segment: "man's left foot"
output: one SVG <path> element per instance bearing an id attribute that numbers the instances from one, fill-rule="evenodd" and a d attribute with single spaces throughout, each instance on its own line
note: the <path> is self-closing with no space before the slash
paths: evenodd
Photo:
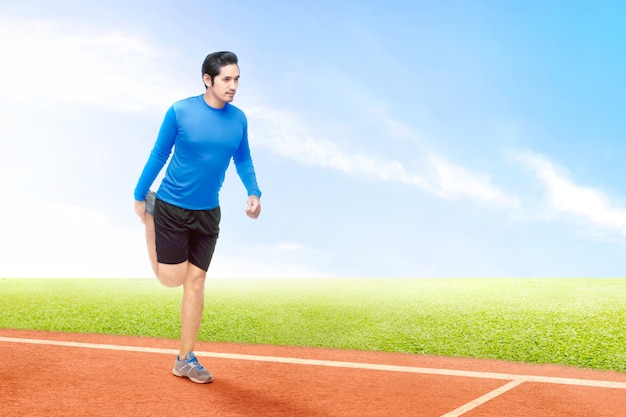
<path id="1" fill-rule="evenodd" d="M 195 356 L 193 352 L 189 352 L 181 361 L 180 357 L 177 357 L 175 363 L 172 373 L 179 377 L 185 377 L 196 383 L 210 383 L 213 381 L 213 377 L 210 371 L 203 367 Z"/>

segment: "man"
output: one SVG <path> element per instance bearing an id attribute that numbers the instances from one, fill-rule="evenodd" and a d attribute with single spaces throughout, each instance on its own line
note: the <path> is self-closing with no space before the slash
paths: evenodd
<path id="1" fill-rule="evenodd" d="M 237 89 L 240 76 L 237 56 L 231 52 L 217 52 L 208 55 L 203 62 L 202 75 L 206 90 L 204 94 L 176 102 L 167 111 L 156 141 L 134 191 L 134 210 L 145 225 L 149 257 L 156 277 L 167 287 L 183 286 L 180 350 L 172 372 L 175 376 L 186 377 L 197 383 L 210 383 L 213 379 L 212 374 L 198 362 L 193 350 L 201 323 L 204 305 L 204 284 L 219 232 L 220 213 L 219 194 L 231 158 L 248 194 L 246 214 L 253 219 L 258 218 L 261 210 L 259 189 L 248 143 L 246 116 L 241 110 L 231 104 Z M 167 166 L 165 175 L 156 194 L 149 190 L 173 150 L 173 155 Z"/>

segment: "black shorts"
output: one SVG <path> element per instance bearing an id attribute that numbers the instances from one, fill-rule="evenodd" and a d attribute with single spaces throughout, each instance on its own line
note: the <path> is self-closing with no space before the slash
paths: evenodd
<path id="1" fill-rule="evenodd" d="M 187 260 L 194 265 L 206 271 L 208 270 L 215 248 L 219 233 L 219 226 L 221 218 L 221 212 L 219 206 L 211 210 L 189 210 L 172 205 L 156 198 L 154 216 L 156 240 L 157 262 L 167 264 L 178 264 Z"/>

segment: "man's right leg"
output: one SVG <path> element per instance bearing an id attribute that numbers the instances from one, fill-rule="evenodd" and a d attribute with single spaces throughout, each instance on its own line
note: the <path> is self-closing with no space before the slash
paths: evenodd
<path id="1" fill-rule="evenodd" d="M 146 241 L 149 258 L 153 271 L 155 275 L 162 285 L 172 288 L 181 286 L 187 279 L 189 261 L 177 264 L 164 264 L 157 261 L 155 224 L 153 215 L 146 213 L 146 220 L 145 224 L 146 230 Z"/>
<path id="2" fill-rule="evenodd" d="M 149 258 L 153 272 L 158 278 L 158 269 L 156 249 L 156 239 L 154 217 L 152 214 L 146 213 L 145 224 L 145 235 L 147 247 Z"/>

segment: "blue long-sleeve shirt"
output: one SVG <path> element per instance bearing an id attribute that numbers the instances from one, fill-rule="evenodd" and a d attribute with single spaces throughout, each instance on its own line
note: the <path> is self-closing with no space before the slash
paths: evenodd
<path id="1" fill-rule="evenodd" d="M 246 116 L 240 109 L 228 103 L 221 109 L 210 107 L 201 95 L 175 102 L 167 111 L 156 141 L 134 191 L 134 200 L 143 201 L 150 187 L 167 161 L 173 149 L 173 154 L 157 193 L 158 198 L 173 205 L 190 210 L 209 210 L 219 206 L 219 191 L 223 183 L 226 171 L 232 159 L 249 196 L 254 195 L 261 197 L 261 192 L 258 186 L 249 148 Z"/>

